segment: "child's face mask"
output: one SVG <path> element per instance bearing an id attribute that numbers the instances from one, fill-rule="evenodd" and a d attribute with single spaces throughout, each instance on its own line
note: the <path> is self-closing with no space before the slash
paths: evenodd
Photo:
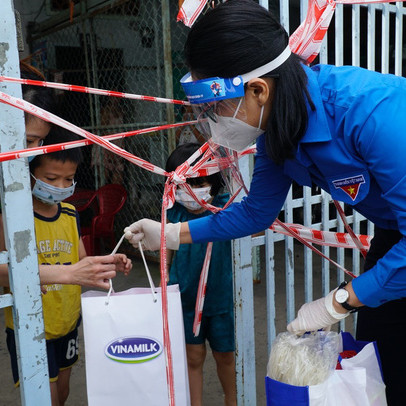
<path id="1" fill-rule="evenodd" d="M 177 189 L 175 195 L 175 199 L 178 203 L 182 205 L 187 209 L 193 211 L 199 210 L 203 207 L 197 202 L 188 194 L 182 189 Z M 194 193 L 199 200 L 203 200 L 207 202 L 211 198 L 210 191 L 212 186 L 206 186 L 208 187 L 192 188 Z"/>
<path id="2" fill-rule="evenodd" d="M 62 188 L 51 185 L 37 178 L 31 174 L 31 175 L 36 181 L 32 191 L 33 196 L 42 202 L 50 205 L 57 204 L 64 200 L 73 195 L 76 186 L 76 182 L 73 182 L 71 186 L 66 188 Z"/>

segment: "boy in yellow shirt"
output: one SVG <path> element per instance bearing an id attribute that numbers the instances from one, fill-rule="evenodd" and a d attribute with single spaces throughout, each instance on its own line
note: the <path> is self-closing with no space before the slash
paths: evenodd
<path id="1" fill-rule="evenodd" d="M 81 158 L 80 149 L 74 148 L 38 156 L 30 163 L 32 187 L 35 231 L 41 282 L 46 292 L 42 298 L 52 403 L 53 406 L 63 406 L 68 396 L 71 368 L 78 359 L 78 326 L 81 320 L 80 311 L 81 286 L 65 284 L 67 279 L 61 279 L 61 271 L 67 271 L 67 266 L 77 263 L 87 255 L 81 238 L 77 212 L 73 206 L 62 201 L 73 194 L 75 186 L 74 177 Z M 10 355 L 14 381 L 18 385 L 19 377 L 11 308 L 6 308 L 7 345 Z M 74 135 L 56 127 L 45 140 L 45 144 L 67 142 L 77 139 Z M 127 274 L 131 267 L 131 262 L 124 254 L 116 254 L 111 265 Z M 0 281 L 4 282 L 8 271 L 2 267 Z"/>

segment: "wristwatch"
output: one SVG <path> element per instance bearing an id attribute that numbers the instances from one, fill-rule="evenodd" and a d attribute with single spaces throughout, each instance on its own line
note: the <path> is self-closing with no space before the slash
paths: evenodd
<path id="1" fill-rule="evenodd" d="M 342 307 L 348 311 L 352 312 L 352 313 L 357 311 L 361 308 L 359 307 L 355 307 L 349 304 L 347 301 L 349 298 L 349 292 L 344 288 L 347 284 L 346 280 L 340 284 L 335 293 L 335 299 Z"/>

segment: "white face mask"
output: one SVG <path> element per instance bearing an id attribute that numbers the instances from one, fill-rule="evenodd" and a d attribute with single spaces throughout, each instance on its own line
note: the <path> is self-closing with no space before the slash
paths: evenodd
<path id="1" fill-rule="evenodd" d="M 31 175 L 36 181 L 32 191 L 33 196 L 42 202 L 50 205 L 57 204 L 69 197 L 73 195 L 75 189 L 76 181 L 70 187 L 64 188 L 60 188 L 49 184 L 39 179 L 35 178 L 35 176 L 31 174 Z"/>
<path id="2" fill-rule="evenodd" d="M 208 121 L 210 128 L 213 142 L 224 147 L 240 152 L 250 145 L 264 132 L 261 128 L 264 106 L 261 107 L 261 110 L 259 124 L 257 128 L 250 125 L 243 121 L 236 118 L 239 109 L 242 101 L 241 99 L 233 116 L 231 117 L 216 115 L 217 123 L 210 119 Z"/>
<path id="3" fill-rule="evenodd" d="M 188 193 L 181 189 L 177 189 L 175 195 L 175 200 L 189 210 L 194 211 L 198 210 L 203 207 L 191 197 Z M 193 188 L 194 193 L 199 200 L 203 200 L 207 202 L 211 198 L 210 191 L 212 186 L 207 186 L 209 187 Z"/>

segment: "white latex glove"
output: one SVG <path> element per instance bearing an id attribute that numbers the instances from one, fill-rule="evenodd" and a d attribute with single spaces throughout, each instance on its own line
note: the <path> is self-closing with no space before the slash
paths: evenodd
<path id="1" fill-rule="evenodd" d="M 161 223 L 159 222 L 148 219 L 142 219 L 132 224 L 124 229 L 126 239 L 136 248 L 138 248 L 138 244 L 141 240 L 144 249 L 152 251 L 160 249 L 161 229 Z M 165 228 L 166 242 L 167 248 L 173 250 L 178 250 L 180 242 L 180 232 L 181 222 L 177 223 L 168 223 Z"/>
<path id="2" fill-rule="evenodd" d="M 292 321 L 287 327 L 287 331 L 300 335 L 308 331 L 316 331 L 328 327 L 346 317 L 350 314 L 350 312 L 344 313 L 340 313 L 336 312 L 333 306 L 334 292 L 335 294 L 336 288 L 325 297 L 303 305 L 298 312 L 297 318 Z"/>

